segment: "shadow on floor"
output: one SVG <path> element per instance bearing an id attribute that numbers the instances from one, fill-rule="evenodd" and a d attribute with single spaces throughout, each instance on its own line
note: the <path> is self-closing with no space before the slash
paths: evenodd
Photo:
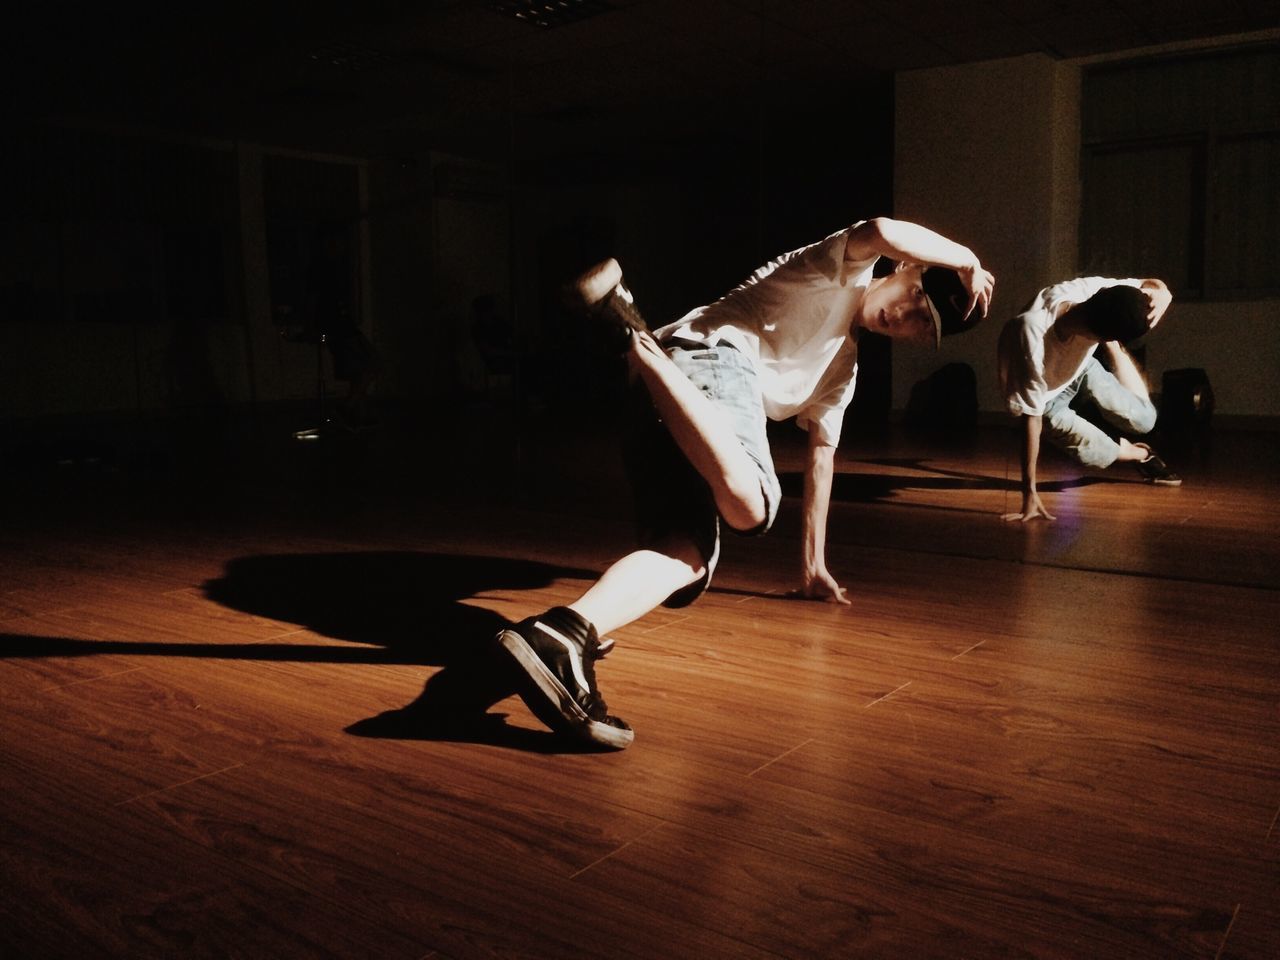
<path id="1" fill-rule="evenodd" d="M 223 576 L 203 584 L 206 597 L 222 606 L 260 617 L 298 625 L 327 637 L 364 645 L 354 646 L 276 642 L 254 643 L 198 643 L 100 640 L 0 634 L 0 648 L 8 658 L 85 656 L 103 654 L 297 662 L 440 666 L 412 704 L 352 724 L 345 730 L 355 736 L 485 743 L 538 752 L 580 752 L 585 748 L 547 732 L 508 726 L 504 715 L 490 713 L 489 708 L 517 691 L 511 667 L 491 640 L 508 621 L 496 613 L 460 602 L 492 590 L 534 590 L 562 578 L 593 579 L 597 573 L 531 561 L 500 558 L 393 551 L 381 552 L 248 556 L 227 562 Z"/>

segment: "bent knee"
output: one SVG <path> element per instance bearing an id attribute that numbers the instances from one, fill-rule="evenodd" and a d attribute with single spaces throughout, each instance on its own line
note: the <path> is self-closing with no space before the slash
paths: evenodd
<path id="1" fill-rule="evenodd" d="M 728 495 L 717 499 L 717 507 L 725 523 L 736 531 L 747 531 L 754 530 L 764 525 L 768 519 L 768 507 L 762 489 L 757 484 L 752 492 L 741 495 Z"/>
<path id="2" fill-rule="evenodd" d="M 1153 404 L 1148 402 L 1132 412 L 1129 418 L 1129 424 L 1132 430 L 1141 434 L 1149 433 L 1154 429 L 1157 418 L 1157 412 Z"/>

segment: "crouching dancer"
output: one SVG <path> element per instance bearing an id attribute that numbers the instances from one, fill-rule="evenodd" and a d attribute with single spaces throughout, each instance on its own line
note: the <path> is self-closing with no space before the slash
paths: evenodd
<path id="1" fill-rule="evenodd" d="M 1028 521 L 1040 517 L 1054 521 L 1037 493 L 1037 467 L 1042 433 L 1081 465 L 1105 468 L 1117 462 L 1131 462 L 1145 481 L 1160 486 L 1180 486 L 1181 480 L 1146 442 L 1133 442 L 1122 434 L 1115 438 L 1076 412 L 1071 403 L 1078 397 L 1091 399 L 1115 429 L 1141 436 L 1153 430 L 1157 415 L 1142 374 L 1122 344 L 1132 342 L 1156 327 L 1173 299 L 1165 283 L 1156 278 L 1119 280 L 1086 276 L 1047 287 L 1038 294 L 1027 309 L 1005 325 L 998 344 L 998 373 L 1009 411 L 1022 420 L 1022 511 L 1003 515 L 1004 520 Z M 1114 373 L 1107 370 L 1095 355 L 1104 350 Z"/>
<path id="2" fill-rule="evenodd" d="M 608 259 L 579 278 L 575 289 L 583 307 L 607 330 L 626 359 L 632 377 L 635 421 L 627 433 L 627 460 L 637 492 L 640 548 L 616 561 L 578 600 L 514 624 L 500 633 L 497 641 L 520 669 L 525 703 L 549 727 L 604 747 L 624 749 L 635 736 L 626 722 L 610 714 L 594 680 L 602 637 L 660 606 L 679 607 L 692 603 L 707 587 L 718 561 L 720 522 L 739 535 L 764 534 L 775 518 L 782 495 L 766 437 L 766 420 L 794 417 L 809 436 L 804 488 L 801 590 L 806 597 L 839 603 L 850 602 L 825 563 L 825 535 L 835 452 L 845 410 L 854 395 L 858 336 L 862 329 L 935 347 L 943 335 L 965 329 L 988 311 L 994 280 L 971 250 L 916 224 L 880 218 L 864 221 L 768 263 L 723 298 L 651 333 L 624 284 L 618 262 Z M 875 279 L 871 268 L 881 255 L 899 261 L 895 272 Z"/>

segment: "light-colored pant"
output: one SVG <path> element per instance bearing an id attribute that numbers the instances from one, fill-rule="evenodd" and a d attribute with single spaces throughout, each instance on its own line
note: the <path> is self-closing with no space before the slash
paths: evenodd
<path id="1" fill-rule="evenodd" d="M 749 534 L 765 533 L 772 525 L 777 514 L 782 494 L 768 442 L 762 394 L 755 368 L 749 358 L 726 342 L 712 346 L 679 340 L 663 345 L 673 362 L 701 392 L 714 402 L 726 417 L 743 448 L 759 472 L 767 519 L 755 530 L 738 532 Z"/>
<path id="2" fill-rule="evenodd" d="M 1157 412 L 1151 401 L 1136 394 L 1125 387 L 1094 357 L 1090 357 L 1082 372 L 1047 404 L 1043 418 L 1044 429 L 1048 438 L 1082 464 L 1093 467 L 1107 467 L 1116 461 L 1120 451 L 1119 444 L 1101 429 L 1081 416 L 1070 407 L 1077 395 L 1091 398 L 1109 422 L 1118 429 L 1139 434 L 1147 434 L 1155 425 Z"/>
<path id="3" fill-rule="evenodd" d="M 626 453 L 629 473 L 635 490 L 640 546 L 660 545 L 671 535 L 690 538 L 706 563 L 702 579 L 675 593 L 664 602 L 667 607 L 682 607 L 692 602 L 707 588 L 720 554 L 720 519 L 709 484 L 694 469 L 657 416 L 649 396 L 641 388 L 632 394 L 632 423 L 626 434 Z M 765 533 L 776 518 L 782 493 L 769 447 L 761 391 L 754 365 L 748 357 L 726 343 L 711 345 L 695 341 L 675 340 L 663 345 L 676 367 L 724 414 L 740 444 L 758 469 L 766 516 L 764 523 L 754 530 L 736 532 L 747 536 Z"/>

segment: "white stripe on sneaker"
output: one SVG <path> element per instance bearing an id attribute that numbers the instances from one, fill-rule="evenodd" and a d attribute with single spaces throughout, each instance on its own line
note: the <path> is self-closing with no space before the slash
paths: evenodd
<path id="1" fill-rule="evenodd" d="M 563 645 L 569 655 L 573 674 L 581 690 L 589 692 L 590 689 L 583 671 L 581 655 L 576 645 L 559 632 L 540 621 L 535 621 L 533 626 Z"/>

